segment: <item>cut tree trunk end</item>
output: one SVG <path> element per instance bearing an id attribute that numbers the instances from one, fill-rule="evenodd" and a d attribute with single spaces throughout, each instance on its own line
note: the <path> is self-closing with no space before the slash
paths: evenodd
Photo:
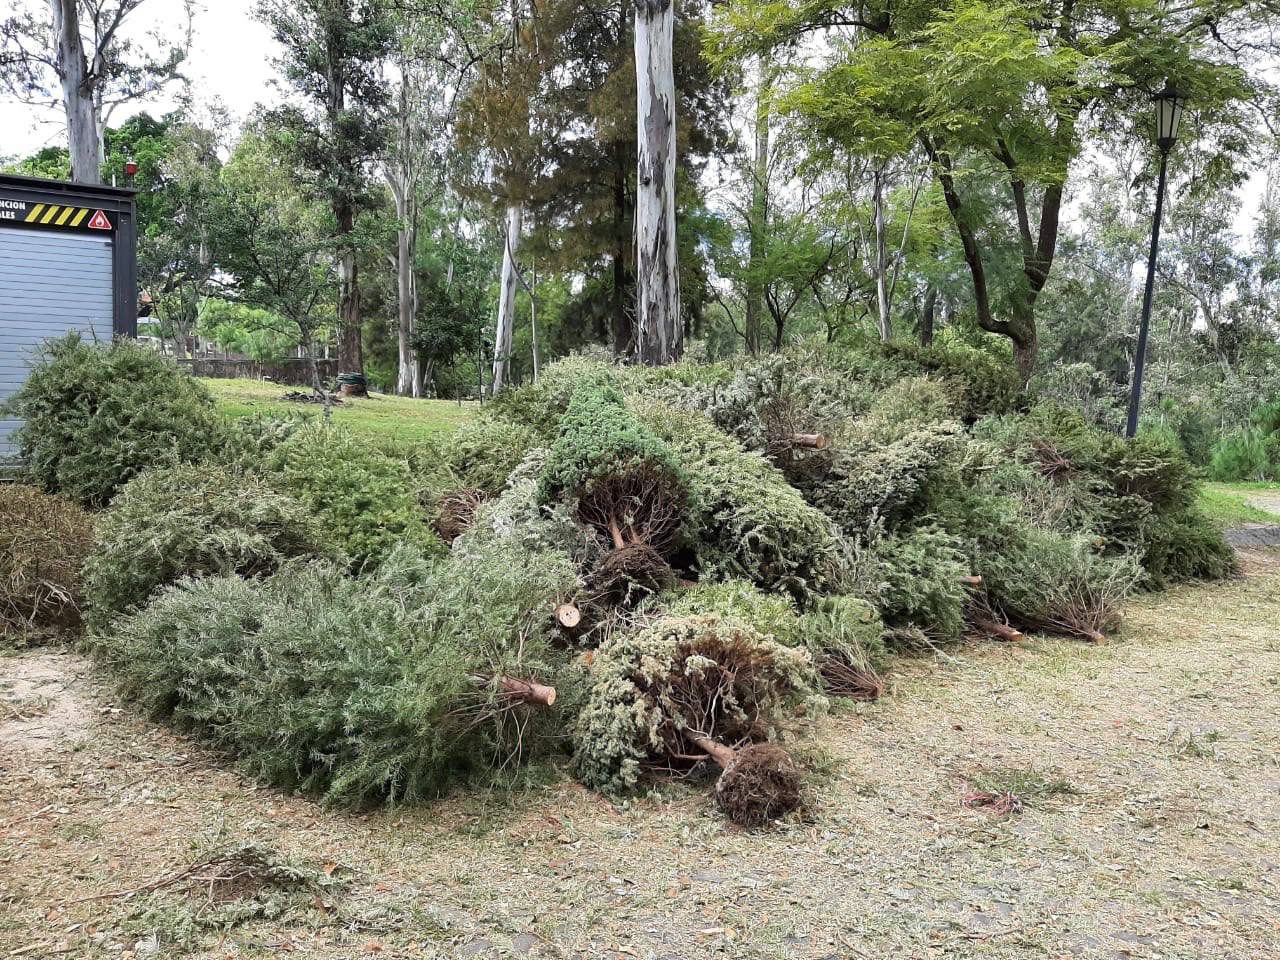
<path id="1" fill-rule="evenodd" d="M 983 578 L 979 575 L 966 575 L 960 577 L 960 583 L 966 586 L 975 588 L 983 586 Z"/>
<path id="2" fill-rule="evenodd" d="M 1024 634 L 1009 625 L 986 619 L 979 618 L 974 621 L 975 625 L 986 634 L 1008 642 L 1021 642 L 1024 638 Z"/>
<path id="3" fill-rule="evenodd" d="M 500 690 L 510 698 L 537 705 L 549 707 L 556 703 L 557 693 L 555 688 L 529 680 L 505 676 L 489 677 L 473 674 L 470 679 L 474 685 L 481 688 L 488 687 L 495 682 Z"/>
<path id="4" fill-rule="evenodd" d="M 571 631 L 581 623 L 582 615 L 580 609 L 572 603 L 561 603 L 555 609 L 555 619 L 561 628 Z"/>
<path id="5" fill-rule="evenodd" d="M 789 441 L 792 446 L 811 449 L 822 450 L 828 446 L 828 439 L 824 434 L 818 433 L 813 434 L 797 433 L 789 436 Z"/>

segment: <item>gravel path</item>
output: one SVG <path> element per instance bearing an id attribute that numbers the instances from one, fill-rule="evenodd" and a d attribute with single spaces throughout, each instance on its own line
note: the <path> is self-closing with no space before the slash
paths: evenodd
<path id="1" fill-rule="evenodd" d="M 1225 531 L 1226 541 L 1238 549 L 1263 547 L 1280 545 L 1280 523 L 1248 523 Z M 1246 502 L 1253 507 L 1276 516 L 1280 516 L 1280 492 L 1258 491 L 1245 496 Z"/>
<path id="2" fill-rule="evenodd" d="M 1280 492 L 1257 492 L 1249 495 L 1246 500 L 1250 505 L 1267 512 L 1280 516 Z"/>
<path id="3" fill-rule="evenodd" d="M 1224 531 L 1225 538 L 1230 545 L 1238 549 L 1266 547 L 1280 544 L 1280 524 L 1270 524 L 1250 523 Z"/>

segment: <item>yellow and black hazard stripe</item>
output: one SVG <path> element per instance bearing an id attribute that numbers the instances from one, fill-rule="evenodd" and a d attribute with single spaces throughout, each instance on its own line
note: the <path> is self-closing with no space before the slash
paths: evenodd
<path id="1" fill-rule="evenodd" d="M 91 208 L 66 205 L 34 203 L 22 219 L 23 224 L 34 226 L 46 226 L 108 230 L 112 228 L 112 224 L 106 215 Z"/>

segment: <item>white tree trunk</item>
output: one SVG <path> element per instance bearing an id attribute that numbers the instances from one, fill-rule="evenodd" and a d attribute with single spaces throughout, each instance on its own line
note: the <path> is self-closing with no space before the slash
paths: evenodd
<path id="1" fill-rule="evenodd" d="M 412 345 L 414 321 L 416 314 L 416 295 L 414 269 L 416 246 L 416 214 L 411 191 L 415 188 L 407 167 L 394 172 L 388 171 L 387 180 L 392 192 L 398 221 L 397 246 L 395 261 L 397 284 L 397 320 L 398 366 L 396 393 L 402 396 L 421 394 L 417 372 L 417 357 Z"/>
<path id="2" fill-rule="evenodd" d="M 398 223 L 396 256 L 398 365 L 396 391 L 398 395 L 420 397 L 423 391 L 419 360 L 413 345 L 418 303 L 416 284 L 416 241 L 418 221 L 418 189 L 421 167 L 422 131 L 416 109 L 419 102 L 415 94 L 421 80 L 405 54 L 399 58 L 400 80 L 397 102 L 395 147 L 383 172 L 394 200 Z"/>
<path id="3" fill-rule="evenodd" d="M 61 83 L 67 125 L 72 181 L 101 185 L 101 152 L 92 91 L 86 84 L 87 65 L 80 36 L 78 0 L 50 0 L 57 46 L 56 64 Z"/>
<path id="4" fill-rule="evenodd" d="M 403 220 L 398 232 L 397 249 L 398 369 L 396 392 L 400 396 L 418 395 L 417 359 L 412 344 L 414 313 L 414 228 Z"/>
<path id="5" fill-rule="evenodd" d="M 887 342 L 892 339 L 892 326 L 890 314 L 887 237 L 884 194 L 885 176 L 885 169 L 882 165 L 874 172 L 873 194 L 875 245 L 875 269 L 879 334 L 882 341 Z"/>
<path id="6" fill-rule="evenodd" d="M 494 354 L 491 392 L 495 395 L 508 385 L 510 378 L 510 364 L 518 279 L 515 257 L 518 252 L 522 229 L 523 207 L 519 203 L 507 207 L 506 224 L 507 228 L 502 260 L 500 295 L 494 345 Z"/>
<path id="7" fill-rule="evenodd" d="M 416 271 L 411 265 L 410 272 L 410 327 L 411 343 L 416 330 L 418 312 L 420 301 L 417 286 L 417 276 Z M 410 349 L 411 359 L 411 393 L 414 398 L 420 398 L 424 395 L 422 389 L 423 379 L 420 368 L 421 364 L 417 351 L 411 345 Z M 412 231 L 411 248 L 416 250 L 416 224 Z"/>
<path id="8" fill-rule="evenodd" d="M 536 287 L 537 283 L 536 262 L 531 264 L 531 283 L 527 286 L 530 302 L 530 320 L 533 372 L 532 378 L 534 383 L 538 382 L 540 375 L 540 358 L 537 327 L 537 304 Z"/>
<path id="9" fill-rule="evenodd" d="M 683 329 L 680 316 L 675 209 L 675 169 L 676 159 L 675 98 L 672 47 L 674 13 L 671 0 L 637 0 L 635 11 L 634 43 L 637 83 L 638 175 L 635 216 L 637 257 L 637 317 L 636 344 L 638 361 L 648 365 L 661 365 L 678 359 L 683 350 Z"/>
<path id="10" fill-rule="evenodd" d="M 755 107 L 755 149 L 751 173 L 751 201 L 748 228 L 749 233 L 748 268 L 744 315 L 745 336 L 747 349 L 753 355 L 759 354 L 762 344 L 762 326 L 765 313 L 765 292 L 762 274 L 767 238 L 769 206 L 770 94 L 770 69 L 768 61 L 761 54 L 758 65 L 758 82 Z"/>

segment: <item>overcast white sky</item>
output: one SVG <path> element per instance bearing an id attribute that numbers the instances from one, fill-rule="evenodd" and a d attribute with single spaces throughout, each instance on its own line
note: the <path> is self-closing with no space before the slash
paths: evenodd
<path id="1" fill-rule="evenodd" d="M 258 102 L 271 100 L 275 94 L 268 86 L 275 73 L 271 64 L 277 50 L 265 27 L 251 16 L 252 0 L 200 0 L 201 9 L 197 10 L 191 54 L 185 71 L 192 81 L 192 90 L 199 103 L 221 100 L 237 120 L 244 118 Z M 11 101 L 7 96 L 0 100 L 0 155 L 26 155 L 46 145 L 66 142 L 61 111 L 44 110 Z M 176 32 L 181 22 L 181 0 L 147 0 L 133 16 L 132 34 L 145 34 L 157 27 Z M 163 99 L 121 107 L 111 118 L 113 127 L 132 114 L 144 110 L 158 116 L 174 107 L 172 99 Z M 0 0 L 0 19 L 6 15 L 16 0 Z"/>

